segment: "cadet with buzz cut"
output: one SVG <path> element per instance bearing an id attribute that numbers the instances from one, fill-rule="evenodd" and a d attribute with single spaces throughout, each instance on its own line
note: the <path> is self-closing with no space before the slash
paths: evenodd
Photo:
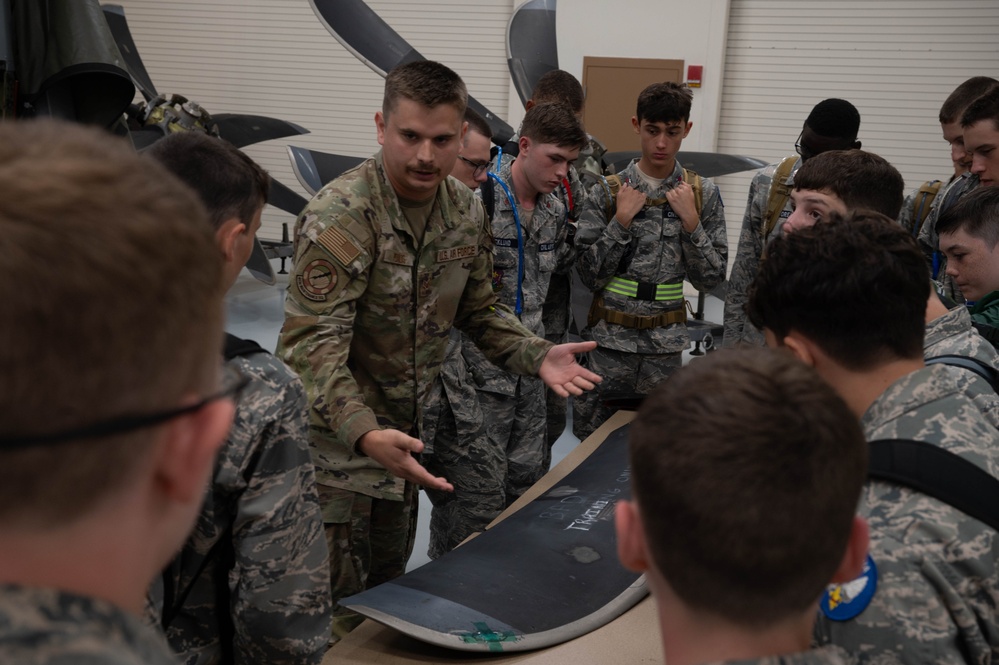
<path id="1" fill-rule="evenodd" d="M 193 534 L 150 593 L 151 620 L 164 629 L 171 647 L 187 663 L 217 662 L 318 663 L 328 649 L 332 608 L 328 575 L 328 554 L 315 485 L 315 473 L 308 446 L 305 393 L 301 382 L 285 364 L 253 342 L 227 334 L 224 350 L 226 364 L 250 379 L 238 400 L 235 420 L 217 461 L 208 497 Z M 209 223 L 224 263 L 224 288 L 231 288 L 250 255 L 269 189 L 270 177 L 252 160 L 229 143 L 197 131 L 169 135 L 144 151 L 197 192 L 209 213 Z"/>
<path id="2" fill-rule="evenodd" d="M 995 477 L 999 475 L 999 431 L 984 418 L 956 384 L 947 367 L 923 364 L 924 317 L 930 286 L 928 266 L 914 238 L 892 218 L 861 211 L 779 237 L 772 243 L 750 292 L 749 316 L 766 334 L 768 345 L 787 349 L 826 379 L 860 420 L 867 440 L 910 439 L 953 453 Z M 871 539 L 868 569 L 864 576 L 832 592 L 816 626 L 817 644 L 839 644 L 864 663 L 988 663 L 999 657 L 999 611 L 994 600 L 999 596 L 999 543 L 995 529 L 944 502 L 899 482 L 870 478 L 864 488 L 859 513 L 869 521 Z"/>
<path id="3" fill-rule="evenodd" d="M 547 471 L 551 458 L 545 435 L 545 385 L 536 377 L 516 375 L 491 363 L 468 335 L 462 335 L 457 342 L 449 345 L 443 368 L 445 399 L 431 455 L 425 455 L 425 465 L 433 474 L 447 477 L 454 486 L 454 493 L 426 490 L 433 503 L 429 554 L 434 559 L 452 549 L 472 533 L 482 530 Z M 570 109 L 562 104 L 542 104 L 528 110 L 521 127 L 518 158 L 505 160 L 502 168 L 482 188 L 491 190 L 494 202 L 491 226 L 494 247 L 492 286 L 500 302 L 512 309 L 524 326 L 536 334 L 543 334 L 542 307 L 552 274 L 574 260 L 566 211 L 555 193 L 585 140 L 585 133 Z"/>
<path id="4" fill-rule="evenodd" d="M 632 127 L 640 139 L 641 155 L 616 176 L 620 183 L 619 192 L 601 183 L 592 188 L 579 223 L 577 269 L 583 284 L 595 294 L 583 338 L 596 341 L 599 347 L 588 355 L 588 366 L 606 378 L 599 392 L 574 400 L 573 431 L 581 439 L 586 437 L 611 415 L 613 410 L 601 403 L 600 393 L 646 393 L 681 365 L 681 353 L 689 344 L 682 282 L 687 278 L 698 290 L 709 290 L 725 279 L 727 248 L 723 203 L 715 184 L 684 169 L 675 157 L 690 129 L 691 89 L 675 83 L 656 83 L 645 88 L 639 95 Z"/>
<path id="5" fill-rule="evenodd" d="M 859 149 L 862 143 L 857 140 L 861 117 L 854 105 L 845 100 L 832 98 L 818 102 L 807 117 L 795 146 L 797 155 L 792 155 L 757 172 L 750 185 L 748 200 L 743 219 L 736 256 L 728 280 L 724 312 L 723 346 L 730 347 L 742 344 L 762 346 L 764 342 L 761 332 L 755 329 L 745 313 L 749 287 L 755 277 L 767 244 L 780 233 L 784 222 L 794 209 L 790 196 L 798 169 L 812 157 L 830 150 Z"/>
<path id="6" fill-rule="evenodd" d="M 413 546 L 418 483 L 442 492 L 454 489 L 446 479 L 430 475 L 412 455 L 422 451 L 422 404 L 438 376 L 452 324 L 468 334 L 493 362 L 509 371 L 538 376 L 562 394 L 578 394 L 600 378 L 575 362 L 574 353 L 592 349 L 591 343 L 554 346 L 525 329 L 511 310 L 499 303 L 492 285 L 492 241 L 482 205 L 468 188 L 448 176 L 458 155 L 466 126 L 462 119 L 468 97 L 464 84 L 454 72 L 437 62 L 421 61 L 398 66 L 386 76 L 384 102 L 374 121 L 382 151 L 321 189 L 296 221 L 294 264 L 285 306 L 286 318 L 279 341 L 279 355 L 302 376 L 309 402 L 310 440 L 330 554 L 333 601 L 402 575 Z M 361 617 L 339 606 L 333 611 L 335 637 L 359 624 Z"/>
<path id="7" fill-rule="evenodd" d="M 195 524 L 218 450 L 232 421 L 239 377 L 220 372 L 219 350 L 222 343 L 222 261 L 212 239 L 203 206 L 189 189 L 157 163 L 138 157 L 127 140 L 68 122 L 8 120 L 0 124 L 0 293 L 4 314 L 0 329 L 0 565 L 0 663 L 166 665 L 177 663 L 160 634 L 140 621 L 147 588 L 181 546 Z"/>
<path id="8" fill-rule="evenodd" d="M 722 350 L 683 368 L 646 398 L 629 432 L 633 501 L 619 501 L 615 509 L 619 557 L 626 567 L 646 574 L 657 607 L 666 665 L 738 662 L 744 665 L 844 665 L 852 661 L 842 649 L 831 645 L 809 651 L 819 598 L 828 583 L 853 581 L 861 572 L 867 550 L 867 525 L 855 512 L 867 469 L 867 446 L 858 422 L 844 402 L 819 375 L 787 354 L 764 349 Z"/>

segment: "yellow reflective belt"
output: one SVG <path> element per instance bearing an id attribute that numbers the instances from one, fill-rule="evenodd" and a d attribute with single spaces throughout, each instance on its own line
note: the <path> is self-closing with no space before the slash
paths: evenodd
<path id="1" fill-rule="evenodd" d="M 605 289 L 606 291 L 627 297 L 634 298 L 638 298 L 639 288 L 639 284 L 637 281 L 629 280 L 616 276 L 611 278 Z M 683 286 L 682 282 L 667 284 L 655 284 L 654 301 L 660 301 L 677 300 L 683 298 Z"/>

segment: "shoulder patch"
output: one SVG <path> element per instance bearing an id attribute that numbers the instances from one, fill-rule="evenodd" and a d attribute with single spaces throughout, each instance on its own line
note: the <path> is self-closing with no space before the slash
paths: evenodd
<path id="1" fill-rule="evenodd" d="M 323 231 L 318 237 L 316 242 L 324 248 L 345 266 L 353 262 L 361 253 L 361 248 L 349 237 L 338 228 L 331 226 Z"/>
<path id="2" fill-rule="evenodd" d="M 325 301 L 327 296 L 336 286 L 338 279 L 336 268 L 328 261 L 324 259 L 317 259 L 310 262 L 301 273 L 296 276 L 296 282 L 300 292 L 307 299 L 319 302 Z"/>

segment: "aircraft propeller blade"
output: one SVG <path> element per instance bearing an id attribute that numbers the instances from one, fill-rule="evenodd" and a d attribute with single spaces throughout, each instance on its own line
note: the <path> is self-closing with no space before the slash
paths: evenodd
<path id="1" fill-rule="evenodd" d="M 245 114 L 220 113 L 212 115 L 212 119 L 217 123 L 220 136 L 239 148 L 268 140 L 309 133 L 308 129 L 288 121 L 264 116 Z"/>
<path id="2" fill-rule="evenodd" d="M 423 56 L 395 31 L 362 0 L 309 0 L 315 13 L 327 29 L 344 47 L 375 72 L 384 77 L 393 67 L 410 62 L 424 60 Z M 505 144 L 514 134 L 514 129 L 470 95 L 467 104 L 486 119 L 493 133 L 493 141 L 499 145 Z"/>
<path id="3" fill-rule="evenodd" d="M 289 156 L 295 173 L 303 187 L 314 196 L 323 186 L 343 173 L 363 162 L 363 158 L 327 153 L 294 146 L 288 146 Z"/>
<path id="4" fill-rule="evenodd" d="M 515 88 L 524 104 L 531 98 L 535 86 L 539 78 L 549 71 L 558 68 L 558 61 L 556 31 L 556 0 L 527 0 L 516 9 L 510 19 L 507 30 L 507 46 L 508 65 Z"/>
<path id="5" fill-rule="evenodd" d="M 147 102 L 159 95 L 145 68 L 129 29 L 122 5 L 104 4 L 102 9 L 112 35 L 125 62 L 132 79 Z"/>

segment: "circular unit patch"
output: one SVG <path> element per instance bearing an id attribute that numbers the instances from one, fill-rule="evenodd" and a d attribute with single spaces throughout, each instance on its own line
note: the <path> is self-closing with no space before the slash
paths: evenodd
<path id="1" fill-rule="evenodd" d="M 326 296 L 334 289 L 337 283 L 337 274 L 336 269 L 330 261 L 323 259 L 317 259 L 310 262 L 298 277 L 298 286 L 303 295 L 312 300 L 321 301 L 326 300 Z"/>
<path id="2" fill-rule="evenodd" d="M 835 584 L 828 586 L 819 602 L 820 609 L 827 618 L 836 621 L 846 621 L 854 618 L 863 612 L 870 603 L 876 591 L 878 579 L 877 567 L 868 553 L 861 576 L 850 582 L 843 584 Z"/>

